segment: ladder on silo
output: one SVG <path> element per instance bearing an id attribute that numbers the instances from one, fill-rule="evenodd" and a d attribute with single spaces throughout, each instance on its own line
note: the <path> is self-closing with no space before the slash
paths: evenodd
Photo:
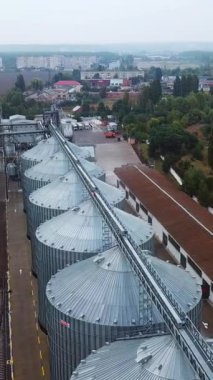
<path id="1" fill-rule="evenodd" d="M 110 249 L 112 246 L 112 233 L 108 225 L 104 219 L 102 219 L 102 233 L 103 249 L 104 251 Z"/>

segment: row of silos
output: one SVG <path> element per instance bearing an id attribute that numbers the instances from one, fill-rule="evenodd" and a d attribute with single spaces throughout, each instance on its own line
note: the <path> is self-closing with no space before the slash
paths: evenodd
<path id="1" fill-rule="evenodd" d="M 34 260 L 37 265 L 39 296 L 39 318 L 42 325 L 47 329 L 50 346 L 51 380 L 61 379 L 68 380 L 73 370 L 91 351 L 103 346 L 106 341 L 112 341 L 126 336 L 154 332 L 166 331 L 165 324 L 144 290 L 139 284 L 121 251 L 115 245 L 115 241 L 108 227 L 96 208 L 89 199 L 86 191 L 64 155 L 59 166 L 69 170 L 60 172 L 60 178 L 52 177 L 42 183 L 31 195 L 28 209 L 29 227 L 32 238 L 37 225 L 36 238 L 34 242 Z M 182 302 L 183 309 L 191 315 L 196 324 L 200 323 L 200 288 L 188 274 L 182 271 L 186 285 L 179 290 L 179 283 L 180 269 L 162 262 L 154 258 L 149 258 L 160 276 L 166 279 L 166 283 L 177 300 Z M 118 209 L 114 211 L 137 243 L 144 249 L 152 250 L 153 244 L 153 233 L 151 227 L 140 219 L 130 215 Z M 100 190 L 111 205 L 120 204 L 124 195 L 103 184 Z M 32 181 L 43 178 L 43 173 L 49 174 L 54 165 L 47 163 L 51 160 L 44 160 L 33 169 Z M 36 188 L 29 182 L 25 190 L 27 195 Z M 82 161 L 88 171 L 91 163 Z M 89 174 L 94 175 L 94 171 L 89 170 Z M 76 263 L 64 269 L 64 266 Z M 47 282 L 46 299 L 45 298 L 45 289 Z"/>
<path id="2" fill-rule="evenodd" d="M 27 224 L 27 232 L 31 239 L 32 253 L 32 270 L 37 276 L 37 271 L 35 257 L 35 230 L 41 223 L 78 205 L 83 200 L 88 198 L 88 193 L 75 172 L 69 168 L 67 172 L 66 167 L 67 163 L 65 159 L 59 164 L 61 169 L 60 178 L 57 174 L 54 179 L 52 174 L 52 180 L 46 181 L 49 176 L 50 163 L 53 160 L 51 159 L 27 170 L 27 175 L 35 169 L 40 171 L 41 170 L 38 166 L 42 167 L 42 171 L 46 170 L 46 174 L 42 176 L 43 181 L 38 184 L 41 185 L 37 187 L 37 178 L 33 177 L 28 180 L 28 185 L 26 194 L 29 194 L 27 204 L 28 213 Z M 104 171 L 94 163 L 82 159 L 82 165 L 86 168 L 88 173 L 98 178 L 104 179 Z M 31 192 L 32 188 L 35 191 Z"/>
<path id="3" fill-rule="evenodd" d="M 59 177 L 65 175 L 69 170 L 73 170 L 71 163 L 63 152 L 60 151 L 52 155 L 45 158 L 39 163 L 35 165 L 24 171 L 22 178 L 23 195 L 24 199 L 24 206 L 27 213 L 28 210 L 28 198 L 31 192 L 53 181 Z M 72 149 L 75 154 L 80 160 L 85 169 L 91 171 L 89 172 L 97 171 L 96 165 L 86 160 L 90 158 L 90 152 L 85 148 L 78 148 L 75 144 L 69 143 L 70 148 Z M 99 168 L 100 173 L 99 177 L 104 176 L 104 172 Z M 28 150 L 28 156 L 30 155 Z M 26 158 L 25 160 L 25 166 L 26 164 Z"/>

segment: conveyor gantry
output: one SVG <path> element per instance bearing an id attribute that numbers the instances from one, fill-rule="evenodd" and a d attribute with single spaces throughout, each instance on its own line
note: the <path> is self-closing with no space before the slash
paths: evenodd
<path id="1" fill-rule="evenodd" d="M 111 207 L 96 186 L 62 135 L 51 121 L 49 126 L 51 134 L 55 136 L 65 154 L 71 162 L 81 180 L 90 194 L 93 201 L 99 210 L 115 237 L 119 246 L 125 255 L 135 273 L 144 287 L 153 302 L 162 316 L 168 328 L 176 341 L 198 375 L 201 380 L 213 380 L 213 352 L 205 341 L 202 336 L 189 318 L 174 298 L 169 290 L 165 285 L 147 258 L 131 238 Z"/>

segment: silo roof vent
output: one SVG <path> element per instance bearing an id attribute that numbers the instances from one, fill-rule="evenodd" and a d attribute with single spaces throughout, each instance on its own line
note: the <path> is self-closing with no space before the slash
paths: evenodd
<path id="1" fill-rule="evenodd" d="M 136 363 L 144 364 L 148 362 L 152 357 L 152 354 L 148 352 L 145 351 L 147 350 L 141 350 L 143 351 L 139 351 L 137 352 Z"/>
<path id="2" fill-rule="evenodd" d="M 104 256 L 97 256 L 93 261 L 93 262 L 98 264 L 104 261 L 105 260 Z"/>

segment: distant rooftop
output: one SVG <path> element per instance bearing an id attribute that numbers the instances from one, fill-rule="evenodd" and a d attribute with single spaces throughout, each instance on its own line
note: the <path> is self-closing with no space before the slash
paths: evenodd
<path id="1" fill-rule="evenodd" d="M 68 87 L 71 86 L 69 87 L 78 86 L 81 84 L 79 82 L 72 80 L 62 80 L 57 82 L 56 81 L 55 86 L 66 86 Z"/>

